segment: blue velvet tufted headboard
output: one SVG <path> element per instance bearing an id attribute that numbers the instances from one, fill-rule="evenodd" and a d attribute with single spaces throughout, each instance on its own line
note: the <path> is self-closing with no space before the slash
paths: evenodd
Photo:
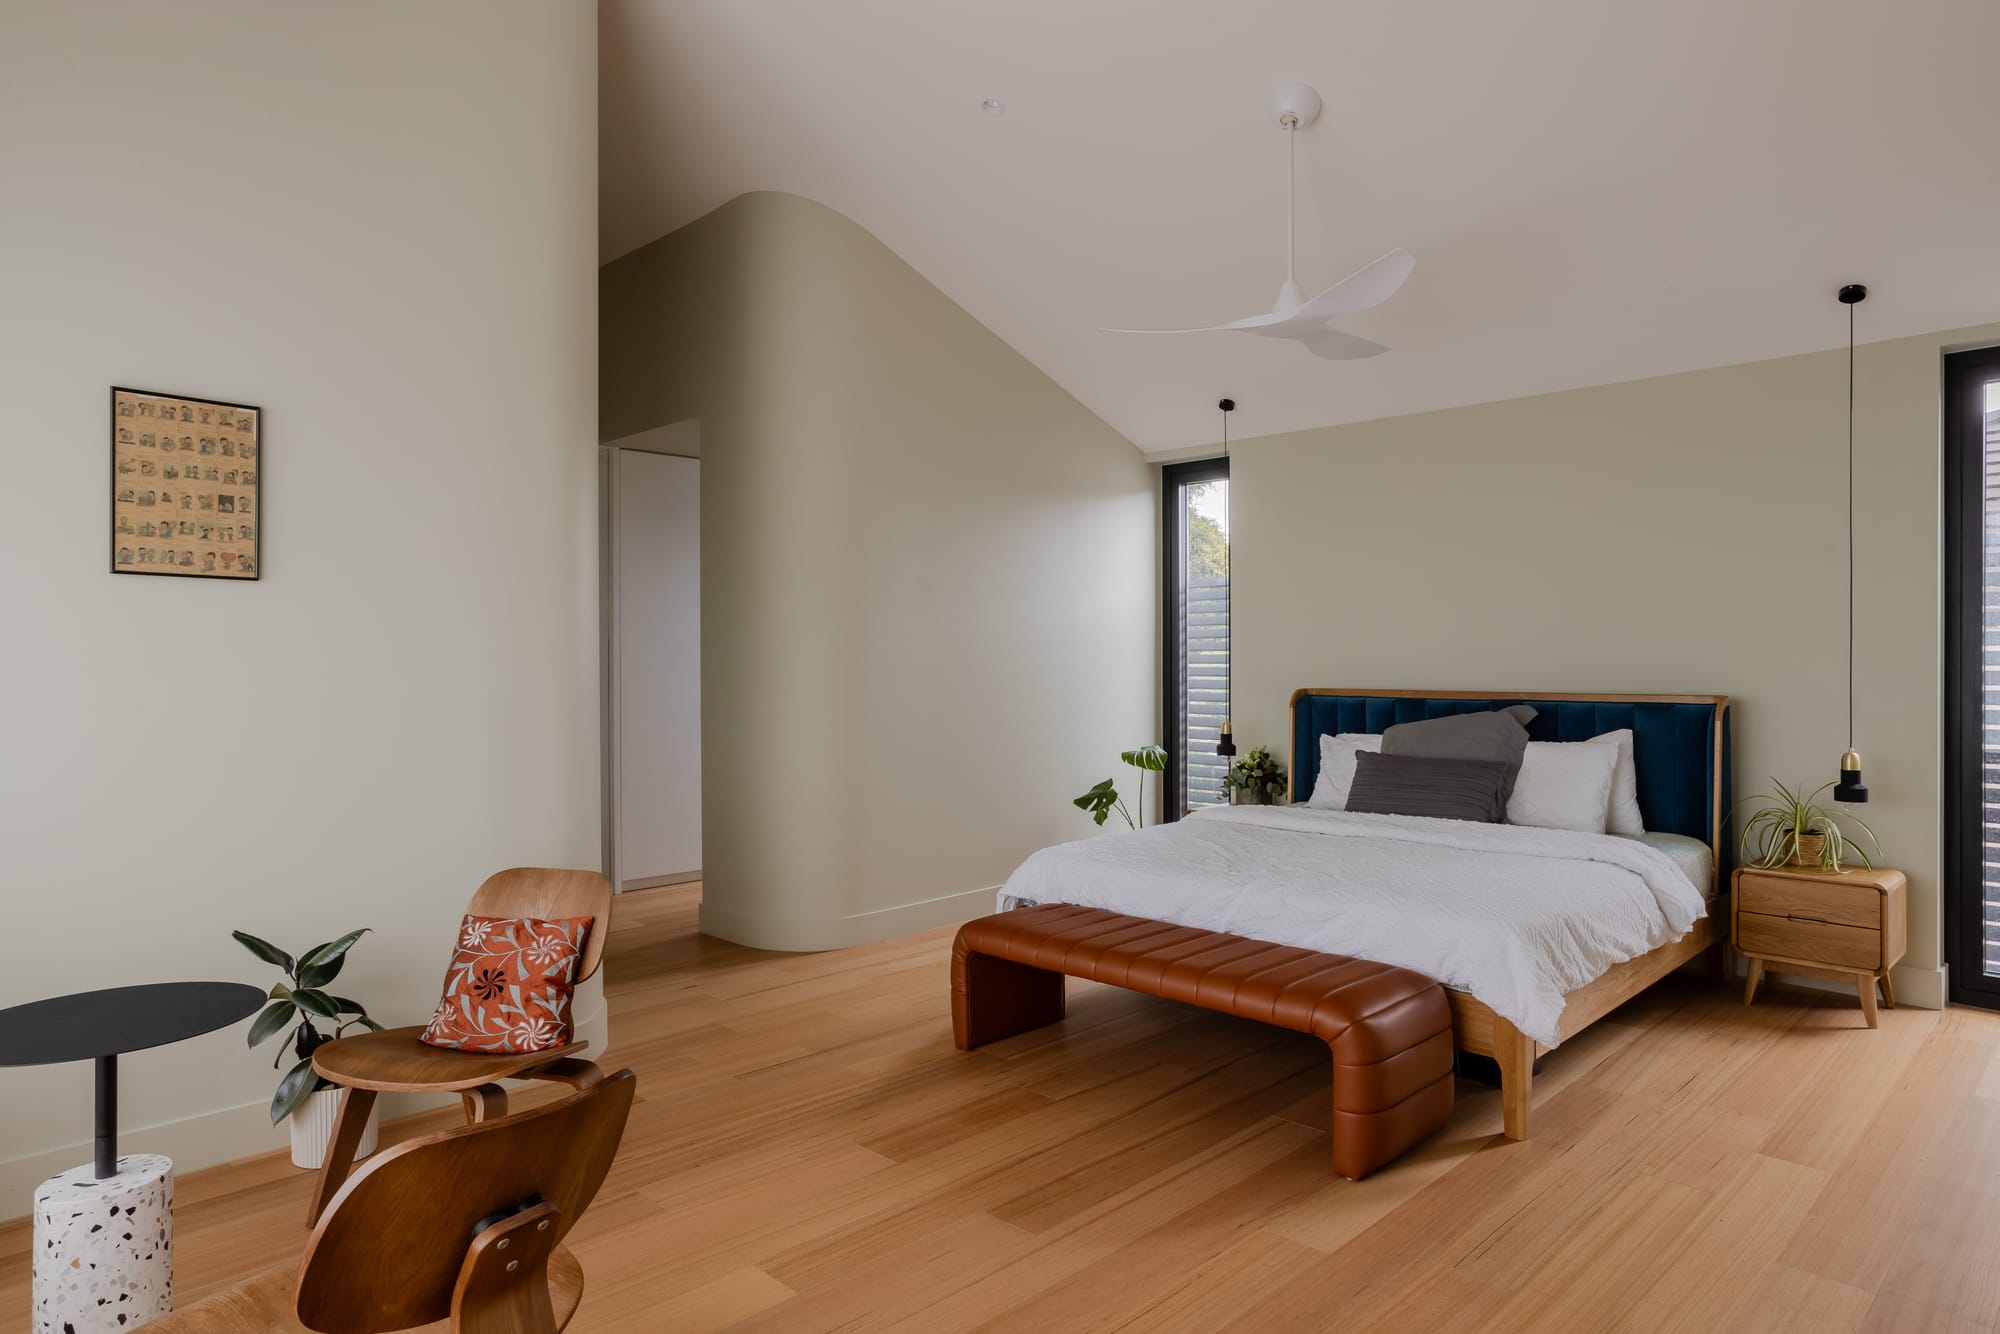
<path id="1" fill-rule="evenodd" d="M 1569 695 L 1301 689 L 1292 696 L 1292 790 L 1295 801 L 1310 795 L 1319 763 L 1319 736 L 1337 733 L 1380 733 L 1391 725 L 1456 713 L 1480 712 L 1525 702 L 1540 711 L 1527 730 L 1534 741 L 1578 741 L 1627 727 L 1633 731 L 1639 805 L 1646 829 L 1700 838 L 1714 849 L 1719 884 L 1727 884 L 1732 849 L 1726 826 L 1732 802 L 1729 703 L 1727 696 Z"/>

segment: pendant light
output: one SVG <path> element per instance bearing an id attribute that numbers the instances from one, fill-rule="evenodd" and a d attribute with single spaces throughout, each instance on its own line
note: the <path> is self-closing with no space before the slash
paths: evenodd
<path id="1" fill-rule="evenodd" d="M 1216 752 L 1221 757 L 1233 757 L 1236 753 L 1230 715 L 1233 709 L 1233 590 L 1231 560 L 1233 529 L 1230 523 L 1233 491 L 1227 475 L 1227 465 L 1229 460 L 1228 429 L 1229 415 L 1235 408 L 1234 399 L 1224 398 L 1217 403 L 1222 416 L 1223 460 L 1225 464 L 1225 503 L 1224 532 L 1225 583 L 1230 610 L 1225 629 L 1226 679 L 1225 717 L 1221 725 Z"/>
<path id="2" fill-rule="evenodd" d="M 1849 308 L 1849 338 L 1847 415 L 1848 421 L 1848 525 L 1847 530 L 1848 578 L 1847 667 L 1848 743 L 1839 765 L 1840 776 L 1833 793 L 1835 802 L 1855 804 L 1867 803 L 1870 793 L 1862 780 L 1861 759 L 1853 744 L 1855 603 L 1854 586 L 1855 555 L 1854 492 L 1854 426 L 1855 306 L 1867 297 L 1867 288 L 1859 284 L 1848 284 L 1838 291 L 1838 300 Z"/>

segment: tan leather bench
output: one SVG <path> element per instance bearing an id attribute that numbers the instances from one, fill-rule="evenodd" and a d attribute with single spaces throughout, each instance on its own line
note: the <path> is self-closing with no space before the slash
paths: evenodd
<path id="1" fill-rule="evenodd" d="M 1444 991 L 1433 979 L 1390 965 L 1069 905 L 1051 904 L 979 918 L 960 927 L 954 946 L 951 983 L 955 1042 L 967 1050 L 1063 1019 L 1066 975 L 1097 981 L 1314 1035 L 1328 1043 L 1333 1059 L 1332 1158 L 1336 1173 L 1358 1180 L 1444 1126 L 1454 1097 L 1451 1017 Z"/>

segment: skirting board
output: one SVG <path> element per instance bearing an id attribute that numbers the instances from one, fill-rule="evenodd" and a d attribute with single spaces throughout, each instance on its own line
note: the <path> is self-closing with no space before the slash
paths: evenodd
<path id="1" fill-rule="evenodd" d="M 148 1125 L 121 1124 L 119 1146 L 122 1153 L 157 1153 L 171 1157 L 176 1176 L 285 1147 L 288 1143 L 288 1129 L 270 1124 L 267 1099 Z M 85 1140 L 0 1160 L 0 1223 L 26 1216 L 31 1207 L 36 1185 L 57 1173 L 92 1160 L 93 1141 Z M 386 1094 L 378 1102 L 380 1120 L 385 1123 L 458 1100 L 455 1095 Z M 609 1044 L 608 1011 L 601 1005 L 594 1014 L 577 1022 L 577 1034 L 591 1044 L 585 1056 L 602 1061 Z M 87 1119 L 88 1106 L 78 1107 L 79 1116 Z"/>
<path id="2" fill-rule="evenodd" d="M 1947 968 L 1941 967 L 1929 968 L 1904 965 L 1899 965 L 1891 969 L 1891 983 L 1895 989 L 1898 1003 L 1925 1009 L 1942 1009 L 1946 1007 L 1949 993 Z"/>
<path id="3" fill-rule="evenodd" d="M 754 948 L 787 952 L 814 952 L 863 945 L 965 921 L 994 912 L 999 886 L 992 886 L 835 918 L 774 918 L 728 911 L 704 901 L 699 908 L 699 930 L 704 934 Z"/>
<path id="4" fill-rule="evenodd" d="M 810 952 L 851 947 L 962 922 L 995 911 L 998 885 L 837 918 L 770 918 L 730 912 L 703 902 L 699 909 L 699 930 L 704 934 L 755 948 L 787 952 Z M 1944 1009 L 1948 993 L 1945 969 L 1901 965 L 1891 970 L 1899 1004 L 1926 1009 Z M 1840 987 L 1812 979 L 1787 977 L 1786 982 L 1838 991 Z M 1743 957 L 1733 954 L 1734 975 L 1740 979 L 1744 970 Z M 1689 969 L 1708 967 L 1698 959 Z"/>
<path id="5" fill-rule="evenodd" d="M 692 871 L 658 876 L 629 879 L 622 881 L 618 888 L 620 892 L 625 892 L 694 882 L 702 879 L 702 871 L 698 869 Z"/>

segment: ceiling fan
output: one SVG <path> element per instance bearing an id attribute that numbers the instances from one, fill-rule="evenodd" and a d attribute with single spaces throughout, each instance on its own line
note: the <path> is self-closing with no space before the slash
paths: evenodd
<path id="1" fill-rule="evenodd" d="M 1392 250 L 1306 301 L 1294 276 L 1293 207 L 1295 168 L 1294 135 L 1317 118 L 1323 105 L 1318 92 L 1307 84 L 1291 82 L 1278 85 L 1271 100 L 1275 120 L 1286 131 L 1288 147 L 1286 274 L 1270 312 L 1219 325 L 1178 329 L 1107 329 L 1116 333 L 1173 334 L 1237 331 L 1296 341 L 1321 358 L 1336 360 L 1361 359 L 1388 351 L 1388 347 L 1330 327 L 1330 320 L 1369 309 L 1391 298 L 1414 269 L 1415 258 L 1402 248 Z"/>

